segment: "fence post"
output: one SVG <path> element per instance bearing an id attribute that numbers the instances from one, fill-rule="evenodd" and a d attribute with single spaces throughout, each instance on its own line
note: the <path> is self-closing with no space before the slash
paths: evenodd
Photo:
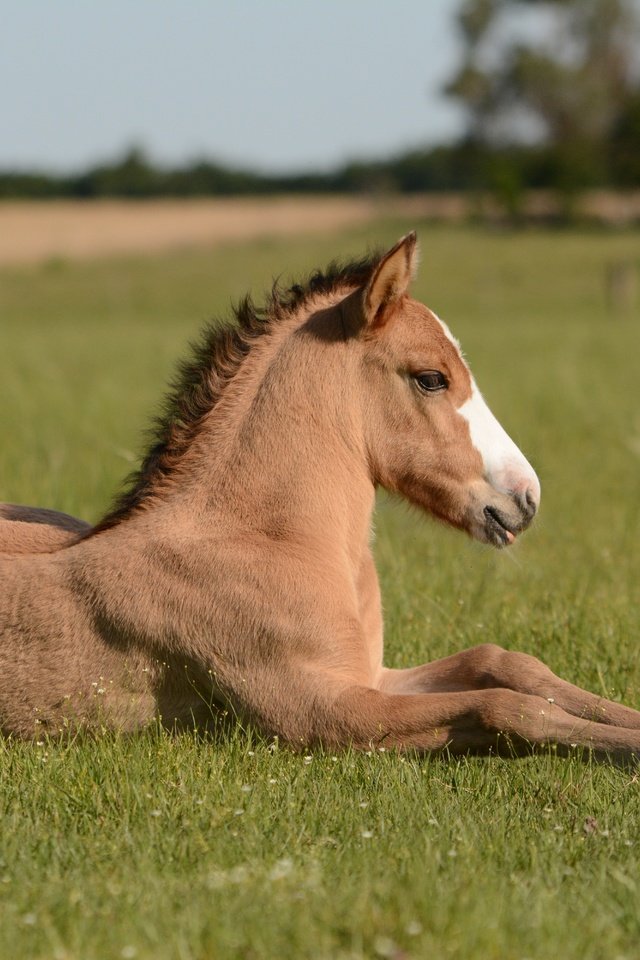
<path id="1" fill-rule="evenodd" d="M 627 314 L 635 309 L 637 303 L 638 281 L 636 264 L 632 261 L 619 259 L 607 262 L 605 280 L 607 303 L 610 313 L 618 315 Z"/>

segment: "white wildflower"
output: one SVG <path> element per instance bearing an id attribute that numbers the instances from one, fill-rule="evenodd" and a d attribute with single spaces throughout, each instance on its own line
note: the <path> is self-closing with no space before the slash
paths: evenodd
<path id="1" fill-rule="evenodd" d="M 269 880 L 276 881 L 284 878 L 292 872 L 293 867 L 293 863 L 289 858 L 284 858 L 277 861 L 269 872 L 268 876 Z"/>
<path id="2" fill-rule="evenodd" d="M 373 945 L 375 953 L 379 956 L 393 958 L 398 954 L 398 947 L 393 940 L 387 937 L 380 936 L 375 938 Z"/>

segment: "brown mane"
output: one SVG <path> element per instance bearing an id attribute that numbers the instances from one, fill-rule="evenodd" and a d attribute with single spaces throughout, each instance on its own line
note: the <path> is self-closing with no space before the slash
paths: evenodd
<path id="1" fill-rule="evenodd" d="M 106 514 L 87 535 L 92 536 L 121 522 L 151 499 L 174 472 L 178 463 L 197 435 L 203 419 L 214 407 L 248 355 L 253 344 L 277 323 L 301 309 L 313 299 L 346 287 L 355 289 L 367 283 L 380 259 L 380 253 L 374 252 L 367 257 L 347 263 L 331 262 L 325 271 L 315 271 L 301 284 L 296 284 L 284 289 L 274 282 L 265 307 L 256 307 L 249 296 L 245 297 L 233 312 L 236 323 L 232 324 L 213 321 L 206 325 L 198 341 L 193 344 L 191 357 L 180 363 L 159 415 L 155 419 L 149 432 L 149 446 L 140 466 L 125 479 L 124 488 Z"/>

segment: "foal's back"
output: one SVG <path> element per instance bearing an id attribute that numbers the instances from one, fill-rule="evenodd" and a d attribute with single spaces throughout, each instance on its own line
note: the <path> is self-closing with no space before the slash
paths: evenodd
<path id="1" fill-rule="evenodd" d="M 66 514 L 46 509 L 28 507 L 5 503 L 0 505 L 0 553 L 17 554 L 48 553 L 59 549 L 76 540 L 90 529 L 90 525 Z"/>

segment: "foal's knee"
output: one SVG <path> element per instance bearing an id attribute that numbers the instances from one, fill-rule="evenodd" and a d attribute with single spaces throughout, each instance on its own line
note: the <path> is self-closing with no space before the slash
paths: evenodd
<path id="1" fill-rule="evenodd" d="M 472 652 L 477 652 L 478 663 L 482 686 L 486 688 L 504 688 L 528 693 L 534 695 L 546 696 L 546 687 L 553 675 L 550 669 L 540 660 L 534 656 L 520 652 L 507 650 L 493 643 L 477 646 Z"/>
<path id="2" fill-rule="evenodd" d="M 501 665 L 507 652 L 501 647 L 494 643 L 485 643 L 476 646 L 466 651 L 467 666 L 479 688 L 491 688 L 504 686 L 500 679 L 502 672 Z"/>

